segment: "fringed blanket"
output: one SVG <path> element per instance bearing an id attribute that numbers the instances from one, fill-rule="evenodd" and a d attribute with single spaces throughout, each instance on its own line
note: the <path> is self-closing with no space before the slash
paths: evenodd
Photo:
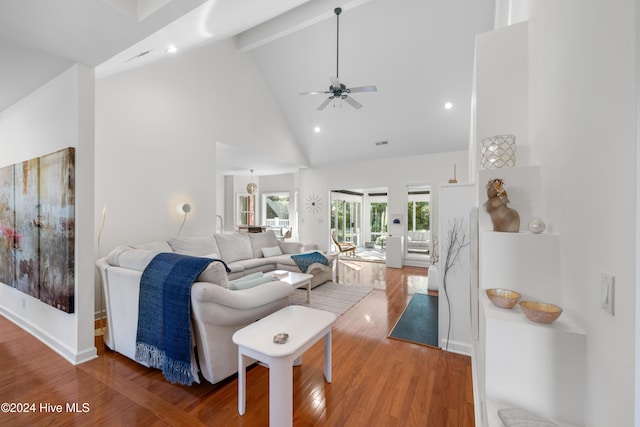
<path id="1" fill-rule="evenodd" d="M 191 385 L 194 381 L 199 382 L 197 368 L 192 361 L 192 348 L 190 314 L 190 286 L 213 259 L 194 257 L 171 253 L 161 253 L 155 256 L 143 272 L 140 284 L 138 323 L 135 360 L 150 366 L 161 369 L 165 378 L 173 383 Z"/>

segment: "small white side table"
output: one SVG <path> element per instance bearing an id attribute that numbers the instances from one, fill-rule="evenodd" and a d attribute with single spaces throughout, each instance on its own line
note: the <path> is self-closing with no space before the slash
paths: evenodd
<path id="1" fill-rule="evenodd" d="M 320 339 L 324 337 L 324 375 L 327 382 L 331 384 L 331 329 L 336 317 L 333 313 L 301 306 L 293 305 L 284 308 L 262 319 L 235 332 L 232 338 L 233 342 L 238 345 L 238 413 L 244 416 L 246 401 L 246 372 L 247 358 L 253 358 L 269 366 L 269 426 L 278 427 L 292 426 L 293 410 L 293 363 L 307 350 Z M 283 344 L 277 344 L 273 342 L 274 335 L 285 332 L 289 334 L 289 340 Z"/>
<path id="2" fill-rule="evenodd" d="M 307 290 L 307 303 L 310 303 L 310 299 L 311 281 L 313 279 L 313 275 L 304 273 L 293 272 L 282 270 L 276 270 L 270 273 L 272 274 L 276 273 L 288 273 L 287 276 L 281 278 L 275 277 L 273 278 L 276 280 L 282 281 L 289 284 L 294 288 L 300 288 L 306 286 Z"/>

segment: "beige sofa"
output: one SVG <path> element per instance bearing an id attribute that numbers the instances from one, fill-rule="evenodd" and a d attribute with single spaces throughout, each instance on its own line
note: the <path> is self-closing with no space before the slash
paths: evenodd
<path id="1" fill-rule="evenodd" d="M 234 332 L 288 305 L 288 297 L 293 291 L 292 286 L 280 281 L 273 281 L 245 290 L 228 290 L 228 279 L 234 279 L 259 271 L 266 272 L 276 269 L 299 271 L 290 253 L 269 257 L 260 256 L 263 248 L 279 246 L 282 252 L 299 252 L 303 247 L 300 243 L 278 242 L 273 232 L 254 234 L 216 235 L 212 237 L 173 239 L 132 246 L 123 246 L 116 248 L 106 257 L 99 259 L 96 264 L 100 273 L 105 297 L 107 316 L 107 327 L 104 338 L 105 343 L 109 348 L 135 360 L 135 354 L 140 280 L 145 267 L 158 252 L 173 252 L 196 256 L 204 256 L 223 259 L 232 270 L 228 276 L 221 263 L 215 262 L 210 264 L 191 287 L 191 306 L 195 345 L 198 355 L 200 373 L 205 379 L 214 384 L 237 372 L 237 346 L 230 340 Z M 311 265 L 309 272 L 315 275 L 312 284 L 316 286 L 332 278 L 332 267 Z M 327 254 L 331 266 L 335 262 L 336 254 Z"/>

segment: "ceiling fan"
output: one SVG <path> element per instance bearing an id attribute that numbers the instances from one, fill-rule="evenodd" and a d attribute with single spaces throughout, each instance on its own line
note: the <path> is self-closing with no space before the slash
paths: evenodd
<path id="1" fill-rule="evenodd" d="M 377 87 L 372 85 L 357 87 L 347 88 L 346 85 L 339 81 L 339 16 L 342 11 L 340 7 L 333 9 L 337 19 L 337 33 L 336 56 L 336 77 L 330 77 L 331 84 L 328 91 L 313 91 L 300 93 L 300 95 L 329 94 L 329 97 L 316 109 L 319 111 L 324 109 L 332 100 L 341 99 L 357 109 L 362 108 L 362 105 L 350 96 L 351 93 L 366 92 L 373 92 L 377 91 Z"/>

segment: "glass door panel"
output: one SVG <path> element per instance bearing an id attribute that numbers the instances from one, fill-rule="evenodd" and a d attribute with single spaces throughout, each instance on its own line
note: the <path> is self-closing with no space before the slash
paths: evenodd
<path id="1" fill-rule="evenodd" d="M 375 247 L 384 248 L 384 239 L 387 234 L 387 221 L 388 211 L 387 202 L 371 202 L 370 205 L 370 242 L 373 242 Z"/>
<path id="2" fill-rule="evenodd" d="M 430 215 L 430 186 L 426 185 L 422 186 L 409 186 L 407 196 L 407 223 L 406 256 L 409 258 L 418 259 L 427 261 L 429 259 L 431 244 Z"/>
<path id="3" fill-rule="evenodd" d="M 362 196 L 356 196 L 348 194 L 343 194 L 339 192 L 331 192 L 331 228 L 336 230 L 336 236 L 339 241 L 353 242 L 357 246 L 361 245 L 362 238 L 361 234 L 362 208 Z"/>

